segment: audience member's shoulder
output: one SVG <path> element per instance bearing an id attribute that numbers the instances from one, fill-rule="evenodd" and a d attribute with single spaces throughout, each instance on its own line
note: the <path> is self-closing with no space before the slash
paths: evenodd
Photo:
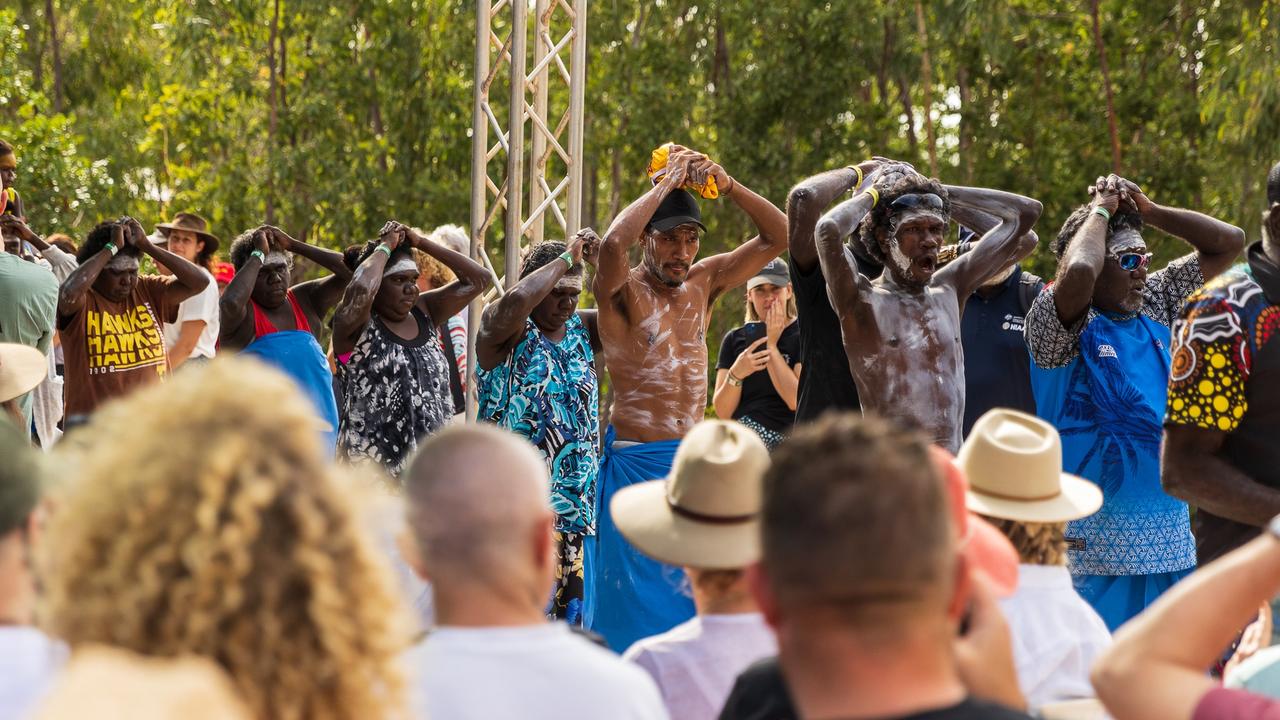
<path id="1" fill-rule="evenodd" d="M 719 716 L 719 720 L 793 720 L 798 717 L 795 711 L 776 656 L 756 661 L 738 676 Z"/>
<path id="2" fill-rule="evenodd" d="M 640 657 L 649 657 L 669 651 L 673 647 L 687 642 L 695 638 L 699 632 L 692 626 L 694 621 L 690 621 L 681 624 L 665 632 L 638 640 L 622 654 L 623 660 L 634 661 Z"/>
<path id="3" fill-rule="evenodd" d="M 1032 716 L 1020 711 L 974 698 L 969 698 L 959 705 L 941 710 L 923 713 L 913 716 L 911 720 L 1031 720 Z"/>

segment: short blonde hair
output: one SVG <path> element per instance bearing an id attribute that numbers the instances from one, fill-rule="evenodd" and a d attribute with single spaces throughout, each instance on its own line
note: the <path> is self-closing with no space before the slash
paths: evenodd
<path id="1" fill-rule="evenodd" d="M 457 277 L 451 270 L 438 260 L 424 252 L 415 248 L 413 252 L 413 257 L 421 277 L 426 278 L 429 282 L 432 289 L 438 289 L 454 281 Z"/>
<path id="2" fill-rule="evenodd" d="M 99 642 L 153 657 L 204 656 L 222 665 L 257 718 L 340 720 L 402 716 L 398 658 L 409 642 L 409 626 L 389 571 L 351 506 L 354 492 L 326 461 L 313 410 L 286 376 L 252 359 L 219 359 L 102 407 L 86 427 L 67 436 L 62 460 L 70 480 L 58 498 L 42 556 L 50 630 L 74 647 Z"/>

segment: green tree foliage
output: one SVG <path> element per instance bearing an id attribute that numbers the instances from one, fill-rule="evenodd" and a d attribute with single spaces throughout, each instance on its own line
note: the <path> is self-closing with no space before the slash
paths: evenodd
<path id="1" fill-rule="evenodd" d="M 598 230 L 646 187 L 643 170 L 652 147 L 671 139 L 702 149 L 781 206 L 791 185 L 810 174 L 878 154 L 906 159 L 946 180 L 1025 192 L 1045 202 L 1040 248 L 1028 264 L 1041 275 L 1054 272 L 1047 242 L 1096 176 L 1113 171 L 1112 119 L 1122 172 L 1143 185 L 1158 202 L 1197 208 L 1241 225 L 1256 237 L 1265 171 L 1280 155 L 1280 4 L 1272 0 L 1130 2 L 1099 0 L 1095 33 L 1092 0 L 800 0 L 752 4 L 722 0 L 595 0 L 589 4 L 585 219 Z M 425 226 L 468 219 L 475 4 L 456 0 L 116 0 L 16 0 L 16 8 L 0 10 L 0 135 L 20 146 L 21 185 L 37 230 L 82 233 L 100 218 L 129 212 L 154 223 L 183 208 L 199 210 L 225 238 L 266 220 L 333 247 L 363 241 L 389 216 Z M 746 238 L 746 219 L 723 201 L 708 202 L 705 253 L 721 251 Z M 711 332 L 713 343 L 741 317 L 742 295 L 723 298 Z M 1150 232 L 1159 260 L 1182 252 L 1183 245 Z M 1101 71 L 1099 48 L 1107 54 L 1108 75 Z"/>

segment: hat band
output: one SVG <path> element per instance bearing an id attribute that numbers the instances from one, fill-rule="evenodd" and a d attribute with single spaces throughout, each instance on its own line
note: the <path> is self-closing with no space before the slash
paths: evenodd
<path id="1" fill-rule="evenodd" d="M 671 499 L 667 498 L 667 503 L 672 512 L 677 515 L 693 521 L 711 524 L 733 525 L 746 523 L 756 519 L 758 514 L 750 514 L 731 516 L 710 515 L 686 509 L 674 503 Z"/>
<path id="2" fill-rule="evenodd" d="M 979 494 L 1002 500 L 1026 502 L 1036 502 L 1054 499 L 1062 495 L 1061 489 L 1048 495 L 1032 497 L 1004 494 L 983 489 L 981 490 L 970 487 L 971 491 Z"/>

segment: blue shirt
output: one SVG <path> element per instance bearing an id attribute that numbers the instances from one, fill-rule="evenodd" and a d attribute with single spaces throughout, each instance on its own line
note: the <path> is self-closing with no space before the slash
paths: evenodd
<path id="1" fill-rule="evenodd" d="M 1036 406 L 1030 383 L 1030 363 L 1023 334 L 1025 315 L 1031 302 L 1044 286 L 1043 281 L 1016 267 L 1014 273 L 987 298 L 975 292 L 967 300 L 962 317 L 961 332 L 965 363 L 965 381 L 966 389 L 963 433 L 966 437 L 976 420 L 989 410 L 999 407 L 1016 409 L 1034 415 Z"/>
<path id="2" fill-rule="evenodd" d="M 1191 254 L 1148 276 L 1141 313 L 1120 317 L 1091 308 L 1077 326 L 1067 329 L 1059 321 L 1054 303 L 1054 286 L 1049 286 L 1038 296 L 1027 316 L 1025 335 L 1032 359 L 1031 380 L 1039 415 L 1056 426 L 1062 438 L 1064 470 L 1098 484 L 1103 492 L 1104 503 L 1098 514 L 1067 524 L 1069 566 L 1076 575 L 1141 575 L 1180 571 L 1195 567 L 1195 551 L 1187 505 L 1163 492 L 1160 476 L 1160 447 L 1170 365 L 1170 327 L 1184 299 L 1204 282 L 1197 257 Z"/>
<path id="3" fill-rule="evenodd" d="M 562 532 L 592 534 L 595 530 L 595 492 L 600 460 L 599 446 L 598 384 L 589 332 L 576 312 L 566 323 L 565 337 L 558 343 L 552 342 L 528 319 L 524 336 L 504 362 L 491 370 L 477 368 L 478 418 L 508 429 L 526 438 L 537 447 L 547 463 L 552 482 L 551 507 L 557 517 L 556 526 Z"/>

